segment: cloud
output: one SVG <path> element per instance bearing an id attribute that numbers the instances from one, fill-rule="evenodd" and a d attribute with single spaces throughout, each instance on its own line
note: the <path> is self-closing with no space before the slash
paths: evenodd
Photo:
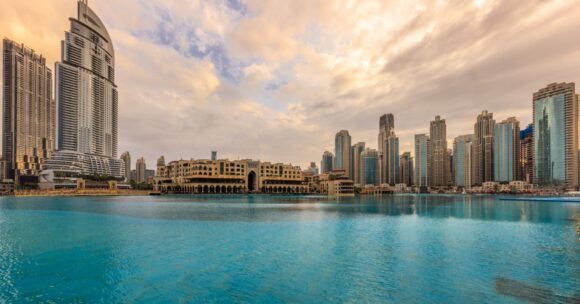
<path id="1" fill-rule="evenodd" d="M 221 157 L 252 158 L 306 165 L 311 161 L 319 161 L 323 150 L 333 150 L 334 136 L 339 129 L 349 129 L 354 142 L 367 141 L 367 146 L 376 147 L 378 119 L 382 113 L 395 113 L 397 133 L 401 141 L 401 151 L 412 151 L 413 134 L 428 132 L 429 121 L 439 114 L 446 119 L 449 139 L 472 131 L 476 115 L 484 109 L 492 111 L 497 121 L 515 115 L 525 124 L 531 121 L 531 94 L 551 82 L 580 80 L 580 40 L 572 38 L 580 23 L 580 8 L 573 0 L 483 1 L 468 3 L 459 0 L 375 1 L 324 0 L 264 1 L 253 0 L 241 1 L 119 0 L 90 2 L 111 33 L 117 56 L 117 82 L 120 93 L 120 151 L 129 150 L 134 158 L 144 155 L 151 167 L 159 155 L 165 155 L 166 159 L 207 158 L 211 150 L 218 150 Z M 51 66 L 60 56 L 60 42 L 69 26 L 68 20 L 76 11 L 74 1 L 59 0 L 38 2 L 7 0 L 0 12 L 0 34 L 26 44 L 46 56 Z"/>

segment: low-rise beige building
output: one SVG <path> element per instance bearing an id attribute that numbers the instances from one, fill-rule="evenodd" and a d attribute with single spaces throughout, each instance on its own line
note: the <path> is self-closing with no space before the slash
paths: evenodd
<path id="1" fill-rule="evenodd" d="M 345 170 L 334 170 L 318 176 L 316 189 L 317 188 L 320 193 L 338 197 L 353 196 L 355 195 L 354 190 L 354 184 L 353 180 L 348 177 Z"/>
<path id="2" fill-rule="evenodd" d="M 192 160 L 182 160 L 169 162 L 167 165 L 159 164 L 154 179 L 154 189 L 158 191 L 180 193 L 204 194 L 215 193 L 271 193 L 275 194 L 308 193 L 309 190 L 302 171 L 300 167 L 287 164 L 265 162 L 250 160 Z"/>

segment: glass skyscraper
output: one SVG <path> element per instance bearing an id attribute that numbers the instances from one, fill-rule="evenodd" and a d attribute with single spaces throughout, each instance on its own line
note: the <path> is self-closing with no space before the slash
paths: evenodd
<path id="1" fill-rule="evenodd" d="M 508 182 L 516 180 L 519 180 L 519 143 L 519 121 L 512 117 L 494 125 L 494 143 L 493 147 L 494 151 L 494 177 L 496 182 Z"/>
<path id="2" fill-rule="evenodd" d="M 361 182 L 361 186 L 369 185 L 373 185 L 377 186 L 380 184 L 379 163 L 379 154 L 376 150 L 372 149 L 367 149 L 361 153 L 361 164 L 360 168 Z"/>
<path id="3" fill-rule="evenodd" d="M 421 187 L 429 187 L 429 167 L 430 149 L 429 136 L 425 134 L 416 134 L 415 137 L 415 158 L 414 156 L 415 164 L 414 168 L 415 172 L 414 177 L 415 181 L 415 185 Z"/>
<path id="4" fill-rule="evenodd" d="M 534 138 L 534 182 L 540 186 L 564 186 L 572 189 L 578 185 L 578 95 L 575 94 L 575 83 L 553 83 L 533 94 L 533 120 L 534 126 L 533 130 Z"/>
<path id="5" fill-rule="evenodd" d="M 334 162 L 334 156 L 331 152 L 327 151 L 326 150 L 323 154 L 321 164 L 321 173 L 326 173 L 333 170 Z"/>
<path id="6" fill-rule="evenodd" d="M 453 169 L 454 175 L 455 184 L 460 187 L 470 188 L 472 185 L 472 147 L 475 137 L 473 134 L 457 136 L 454 141 L 453 150 L 454 162 L 453 160 L 454 170 Z"/>
<path id="7" fill-rule="evenodd" d="M 400 167 L 399 140 L 392 131 L 390 136 L 387 138 L 386 143 L 385 157 L 386 167 L 386 182 L 391 185 L 398 184 L 400 180 L 399 173 Z"/>

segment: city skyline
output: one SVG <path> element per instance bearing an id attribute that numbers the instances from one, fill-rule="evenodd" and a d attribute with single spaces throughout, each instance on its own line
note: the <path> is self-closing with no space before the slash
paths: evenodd
<path id="1" fill-rule="evenodd" d="M 304 168 L 312 161 L 320 161 L 321 150 L 333 151 L 333 135 L 340 129 L 348 130 L 354 142 L 366 142 L 369 148 L 376 148 L 376 121 L 382 113 L 394 113 L 401 151 L 414 153 L 414 134 L 428 133 L 430 120 L 438 114 L 446 119 L 448 148 L 456 136 L 472 133 L 474 118 L 487 109 L 498 122 L 514 115 L 524 127 L 532 121 L 532 93 L 552 82 L 574 82 L 580 80 L 580 63 L 573 59 L 579 54 L 579 42 L 568 38 L 580 21 L 574 17 L 580 10 L 572 1 L 541 3 L 476 2 L 471 6 L 453 7 L 454 14 L 443 13 L 453 2 L 438 7 L 428 2 L 395 4 L 357 3 L 354 8 L 339 4 L 333 7 L 324 1 L 294 1 L 283 5 L 301 9 L 279 10 L 277 4 L 232 1 L 190 4 L 171 1 L 140 4 L 136 1 L 90 2 L 108 28 L 116 47 L 116 83 L 121 87 L 119 101 L 119 152 L 128 151 L 135 156 L 143 156 L 151 165 L 161 154 L 170 159 L 208 158 L 210 150 L 218 150 L 222 158 L 251 158 L 293 163 Z M 76 9 L 76 1 L 55 1 L 44 3 L 8 1 L 0 14 L 0 34 L 33 49 L 47 58 L 47 66 L 53 70 L 60 53 L 60 42 Z M 131 19 L 124 16 L 127 9 L 136 12 Z M 559 23 L 547 23 L 555 15 L 559 15 Z M 408 16 L 400 17 L 399 11 L 409 12 Z M 343 23 L 337 28 L 335 19 Z M 488 45 L 503 45 L 492 49 Z"/>

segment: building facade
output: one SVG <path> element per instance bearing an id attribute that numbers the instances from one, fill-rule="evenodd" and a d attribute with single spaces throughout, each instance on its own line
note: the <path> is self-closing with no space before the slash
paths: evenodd
<path id="1" fill-rule="evenodd" d="M 380 158 L 380 169 L 381 183 L 388 183 L 387 172 L 386 165 L 387 167 L 387 154 L 386 150 L 387 140 L 391 135 L 395 128 L 395 124 L 394 115 L 391 113 L 385 114 L 380 117 L 379 122 L 378 146 L 378 150 Z"/>
<path id="2" fill-rule="evenodd" d="M 130 182 L 131 180 L 130 173 L 131 175 L 131 157 L 129 152 L 127 151 L 121 155 L 121 160 L 123 160 L 124 166 L 124 181 L 126 182 Z"/>
<path id="3" fill-rule="evenodd" d="M 387 114 L 385 114 L 380 117 L 379 122 L 379 128 L 378 143 L 379 151 L 380 153 L 384 152 L 382 147 L 384 146 L 384 143 L 387 138 L 391 133 L 392 129 L 393 131 L 395 127 L 394 115 L 391 113 Z"/>
<path id="4" fill-rule="evenodd" d="M 430 186 L 439 187 L 448 186 L 448 161 L 447 150 L 446 127 L 445 119 L 441 119 L 440 116 L 436 116 L 434 121 L 431 121 L 430 128 L 430 153 L 431 157 L 430 166 Z"/>
<path id="5" fill-rule="evenodd" d="M 332 171 L 334 168 L 334 156 L 331 152 L 327 151 L 326 150 L 323 154 L 321 164 L 320 170 L 321 168 L 321 174 L 323 174 Z"/>
<path id="6" fill-rule="evenodd" d="M 122 165 L 122 161 L 117 159 L 118 139 L 118 89 L 115 83 L 115 55 L 112 41 L 105 26 L 99 18 L 88 6 L 86 1 L 78 1 L 78 18 L 70 18 L 70 30 L 65 33 L 65 38 L 61 44 L 61 62 L 56 63 L 56 97 L 58 108 L 58 133 L 56 154 L 74 152 L 90 155 L 95 158 L 107 159 L 100 163 L 111 163 L 115 165 L 105 170 L 111 172 L 112 176 L 122 177 L 121 171 L 116 169 Z M 50 170 L 54 168 L 45 167 Z"/>
<path id="7" fill-rule="evenodd" d="M 478 115 L 477 120 L 474 126 L 475 141 L 473 145 L 474 150 L 473 152 L 474 162 L 473 171 L 474 177 L 472 182 L 476 185 L 482 185 L 483 182 L 489 182 L 494 181 L 493 170 L 494 170 L 493 161 L 493 147 L 494 139 L 493 141 L 495 121 L 493 118 L 493 114 L 483 110 L 482 113 Z"/>
<path id="8" fill-rule="evenodd" d="M 457 187 L 471 188 L 472 184 L 472 158 L 473 142 L 475 141 L 475 137 L 473 134 L 459 136 L 454 139 L 453 149 L 454 159 L 454 181 Z"/>
<path id="9" fill-rule="evenodd" d="M 380 165 L 379 158 L 379 154 L 377 150 L 367 148 L 361 155 L 361 159 L 360 172 L 361 180 L 360 185 L 363 187 L 368 185 L 372 185 L 376 186 L 380 185 L 380 174 L 379 169 Z"/>
<path id="10" fill-rule="evenodd" d="M 520 132 L 519 121 L 513 117 L 511 117 L 501 122 L 496 124 L 494 128 L 494 175 L 495 181 L 500 182 L 508 183 L 515 180 L 520 180 L 520 165 L 519 161 L 520 153 L 520 143 L 519 136 Z"/>
<path id="11" fill-rule="evenodd" d="M 400 161 L 400 183 L 402 183 L 409 187 L 413 185 L 414 180 L 413 175 L 414 170 L 413 169 L 413 157 L 411 157 L 411 153 L 409 152 L 403 152 L 405 153 L 401 154 Z"/>
<path id="12" fill-rule="evenodd" d="M 392 130 L 391 133 L 387 138 L 385 142 L 385 147 L 383 155 L 383 161 L 384 165 L 382 169 L 386 172 L 386 179 L 382 180 L 382 183 L 386 183 L 390 185 L 395 185 L 399 183 L 400 178 L 399 174 L 400 166 L 399 139 Z"/>
<path id="13" fill-rule="evenodd" d="M 533 174 L 534 167 L 533 164 L 533 135 L 533 124 L 531 124 L 520 132 L 520 176 L 522 180 L 530 184 L 534 183 Z"/>
<path id="14" fill-rule="evenodd" d="M 417 134 L 414 141 L 415 151 L 415 167 L 414 165 L 415 172 L 414 176 L 415 182 L 415 186 L 422 187 L 429 187 L 429 175 L 430 167 L 429 163 L 430 159 L 430 140 L 428 135 L 424 134 Z"/>
<path id="15" fill-rule="evenodd" d="M 4 38 L 3 43 L 3 112 L 2 155 L 7 167 L 7 178 L 12 179 L 18 182 L 20 176 L 38 176 L 44 162 L 51 154 L 55 147 L 56 109 L 55 102 L 52 97 L 53 73 L 46 65 L 46 59 L 23 45 Z"/>
<path id="16" fill-rule="evenodd" d="M 265 162 L 250 160 L 218 160 L 214 161 L 208 160 L 191 160 L 173 161 L 164 166 L 158 166 L 154 180 L 154 188 L 160 191 L 184 193 L 308 193 L 308 187 L 300 167 L 286 164 Z"/>
<path id="17" fill-rule="evenodd" d="M 352 154 L 351 152 L 352 160 L 352 164 L 353 180 L 354 184 L 361 184 L 360 166 L 361 162 L 361 155 L 365 150 L 365 144 L 364 142 L 360 142 L 352 146 Z"/>
<path id="18" fill-rule="evenodd" d="M 346 176 L 352 179 L 353 175 L 351 171 L 351 137 L 348 131 L 342 130 L 336 134 L 335 139 L 335 155 L 334 170 L 345 170 Z"/>
<path id="19" fill-rule="evenodd" d="M 146 163 L 144 158 L 142 157 L 136 161 L 136 176 L 135 181 L 138 183 L 145 183 L 147 178 L 146 179 L 145 173 L 146 175 Z"/>
<path id="20" fill-rule="evenodd" d="M 534 151 L 533 155 L 534 161 L 534 183 L 541 187 L 550 186 L 558 186 L 575 189 L 578 185 L 578 96 L 575 91 L 575 83 L 553 83 L 533 94 L 533 137 Z"/>

